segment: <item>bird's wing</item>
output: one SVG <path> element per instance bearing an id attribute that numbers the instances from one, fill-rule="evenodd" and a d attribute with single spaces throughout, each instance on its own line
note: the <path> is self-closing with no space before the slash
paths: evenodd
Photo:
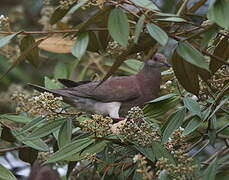
<path id="1" fill-rule="evenodd" d="M 107 80 L 97 87 L 98 83 L 100 82 L 93 82 L 85 84 L 72 88 L 68 88 L 68 93 L 72 95 L 73 96 L 77 96 L 81 97 L 90 98 L 103 102 L 114 102 L 112 101 L 122 102 L 135 99 L 139 97 L 140 95 L 140 91 L 138 87 L 138 83 L 135 77 L 136 76 L 131 76 L 125 77 L 114 77 Z"/>

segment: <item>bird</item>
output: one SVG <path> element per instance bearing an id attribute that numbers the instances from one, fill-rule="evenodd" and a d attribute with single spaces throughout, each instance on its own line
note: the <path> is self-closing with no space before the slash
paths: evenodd
<path id="1" fill-rule="evenodd" d="M 101 83 L 101 81 L 82 81 L 76 82 L 71 80 L 65 79 L 59 79 L 59 82 L 63 84 L 66 88 L 54 89 L 49 89 L 37 85 L 31 84 L 28 85 L 41 92 L 48 92 L 53 94 L 56 96 L 61 96 L 65 102 L 75 107 L 80 110 L 92 113 L 100 114 L 105 115 L 109 115 L 111 118 L 118 119 L 125 116 L 132 107 L 137 106 L 141 108 L 145 103 L 158 97 L 159 95 L 161 80 L 161 67 L 170 67 L 165 56 L 157 52 L 152 58 L 145 61 L 143 67 L 137 74 L 128 76 L 119 76 L 111 77 L 105 81 Z"/>

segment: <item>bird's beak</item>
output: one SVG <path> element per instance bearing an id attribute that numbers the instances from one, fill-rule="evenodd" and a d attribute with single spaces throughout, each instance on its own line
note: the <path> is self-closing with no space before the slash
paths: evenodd
<path id="1" fill-rule="evenodd" d="M 164 66 L 170 68 L 171 66 L 169 63 L 165 62 L 161 62 L 162 66 Z"/>

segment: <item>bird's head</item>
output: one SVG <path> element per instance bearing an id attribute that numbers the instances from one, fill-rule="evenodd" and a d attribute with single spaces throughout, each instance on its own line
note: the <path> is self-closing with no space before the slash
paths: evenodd
<path id="1" fill-rule="evenodd" d="M 167 61 L 167 59 L 163 54 L 157 53 L 150 59 L 145 61 L 144 63 L 144 67 L 149 68 L 158 68 L 160 69 L 162 67 L 168 67 L 166 68 L 170 67 L 170 65 Z"/>

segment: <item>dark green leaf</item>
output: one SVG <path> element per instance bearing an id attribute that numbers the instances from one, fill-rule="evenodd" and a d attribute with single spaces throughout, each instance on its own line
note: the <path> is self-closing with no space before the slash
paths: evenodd
<path id="1" fill-rule="evenodd" d="M 16 178 L 11 171 L 6 168 L 2 165 L 0 163 L 0 179 L 3 180 L 18 180 Z"/>
<path id="2" fill-rule="evenodd" d="M 208 70 L 209 69 L 208 64 L 206 61 L 205 57 L 196 49 L 190 44 L 186 42 L 181 42 L 183 43 L 179 43 L 177 49 L 176 47 L 176 51 L 179 55 L 180 56 L 186 61 L 194 65 L 195 66 Z"/>
<path id="3" fill-rule="evenodd" d="M 67 13 L 69 9 L 64 9 L 60 7 L 58 7 L 54 12 L 51 17 L 50 20 L 50 24 L 52 25 L 56 23 L 64 17 Z"/>
<path id="4" fill-rule="evenodd" d="M 30 122 L 31 120 L 32 119 L 26 116 L 18 115 L 3 114 L 5 115 L 1 115 L 0 118 L 1 119 L 6 119 L 10 120 L 14 122 L 21 123 L 25 123 L 23 124 Z"/>
<path id="5" fill-rule="evenodd" d="M 70 143 L 71 142 L 72 128 L 72 121 L 71 119 L 67 119 L 62 125 L 59 131 L 58 138 L 58 142 L 59 148 L 63 147 L 65 145 Z"/>
<path id="6" fill-rule="evenodd" d="M 152 37 L 160 44 L 163 46 L 165 46 L 166 45 L 168 41 L 168 37 L 167 33 L 158 26 L 154 24 L 150 23 L 146 25 L 148 31 L 151 36 Z"/>
<path id="7" fill-rule="evenodd" d="M 143 29 L 143 28 L 145 17 L 146 16 L 142 15 L 141 16 L 138 21 L 136 25 L 136 27 L 134 37 L 134 43 L 137 43 L 140 35 Z"/>
<path id="8" fill-rule="evenodd" d="M 170 180 L 169 176 L 168 176 L 166 171 L 161 171 L 158 177 L 158 180 Z"/>
<path id="9" fill-rule="evenodd" d="M 80 60 L 85 53 L 87 49 L 89 41 L 89 36 L 87 32 L 85 33 L 83 33 L 78 36 L 75 43 L 74 44 L 72 48 L 72 54 Z"/>
<path id="10" fill-rule="evenodd" d="M 59 150 L 55 153 L 49 158 L 48 159 L 45 163 L 49 163 L 54 162 L 65 159 L 66 158 L 81 151 L 85 148 L 92 144 L 93 142 L 94 144 L 94 140 L 87 137 L 88 138 L 78 139 L 76 140 L 71 143 L 66 145 Z"/>
<path id="11" fill-rule="evenodd" d="M 184 99 L 183 97 L 184 106 L 195 115 L 199 116 L 200 118 L 201 116 L 201 111 L 200 106 L 196 101 L 189 97 L 185 97 Z"/>
<path id="12" fill-rule="evenodd" d="M 64 160 L 73 161 L 78 161 L 84 159 L 87 154 L 95 154 L 100 152 L 104 150 L 104 149 L 107 145 L 108 142 L 106 141 L 99 141 L 97 142 L 96 142 L 92 144 L 87 147 L 81 152 L 79 152 L 64 159 Z"/>
<path id="13" fill-rule="evenodd" d="M 153 162 L 155 162 L 156 158 L 155 152 L 154 152 L 152 147 L 144 147 L 137 145 L 135 145 L 135 147 L 136 149 L 150 160 Z"/>
<path id="14" fill-rule="evenodd" d="M 7 44 L 7 42 L 8 44 L 10 40 L 15 37 L 18 33 L 13 34 L 9 35 L 8 35 L 1 38 L 0 41 L 0 48 L 1 48 Z"/>
<path id="15" fill-rule="evenodd" d="M 48 146 L 44 141 L 39 138 L 35 140 L 30 140 L 26 141 L 24 140 L 27 135 L 28 137 L 28 132 L 24 133 L 22 133 L 18 130 L 13 130 L 12 133 L 16 139 L 24 144 L 25 144 L 30 147 L 39 151 L 49 151 L 49 147 Z"/>
<path id="16" fill-rule="evenodd" d="M 159 102 L 170 99 L 173 97 L 177 97 L 177 94 L 172 93 L 170 94 L 164 95 L 157 98 L 153 100 L 148 102 L 148 103 L 152 103 Z"/>
<path id="17" fill-rule="evenodd" d="M 158 11 L 159 9 L 158 8 L 152 1 L 148 0 L 131 0 L 135 5 L 148 9 L 154 11 Z"/>
<path id="18" fill-rule="evenodd" d="M 29 52 L 26 56 L 25 58 L 30 62 L 33 66 L 38 67 L 40 61 L 39 60 L 39 49 L 37 46 L 35 47 L 29 51 Z M 20 47 L 21 51 L 24 52 L 28 49 L 34 44 L 35 44 L 36 41 L 35 40 L 32 35 L 28 35 L 26 36 L 21 40 Z"/>
<path id="19" fill-rule="evenodd" d="M 164 146 L 158 142 L 153 142 L 152 145 L 153 146 L 151 146 L 157 160 L 163 157 L 163 158 L 167 158 L 169 161 L 167 162 L 174 164 L 175 164 L 175 161 L 172 156 L 168 151 L 169 150 L 166 150 Z"/>
<path id="20" fill-rule="evenodd" d="M 215 1 L 215 2 L 210 8 L 208 12 L 208 19 L 214 22 L 220 26 L 228 30 L 229 28 L 229 22 L 227 18 L 224 17 L 229 17 L 229 4 L 228 0 L 217 0 L 219 1 Z"/>
<path id="21" fill-rule="evenodd" d="M 110 12 L 108 22 L 108 29 L 111 36 L 114 40 L 124 47 L 127 48 L 128 44 L 129 32 L 129 26 L 128 19 L 126 15 L 123 11 L 123 10 L 119 8 L 115 8 Z"/>
<path id="22" fill-rule="evenodd" d="M 60 119 L 48 122 L 44 124 L 40 127 L 37 128 L 28 135 L 30 136 L 25 137 L 25 140 L 31 140 L 39 138 L 46 136 L 51 133 L 58 129 L 65 121 L 66 119 L 64 118 L 62 119 Z"/>
<path id="23" fill-rule="evenodd" d="M 72 7 L 68 12 L 68 14 L 71 14 L 75 12 L 85 4 L 89 1 L 87 0 L 79 0 L 77 4 Z"/>
<path id="24" fill-rule="evenodd" d="M 195 116 L 189 121 L 189 122 L 185 128 L 183 132 L 184 137 L 185 136 L 189 134 L 198 128 L 202 123 L 201 119 L 199 118 L 201 117 Z"/>
<path id="25" fill-rule="evenodd" d="M 199 88 L 200 90 L 199 84 L 198 73 L 197 75 L 196 69 L 193 65 L 187 62 L 180 56 L 175 52 L 174 53 L 172 57 L 172 66 L 177 79 L 178 79 L 179 83 L 189 92 L 194 93 L 192 94 L 198 95 L 199 93 Z"/>
<path id="26" fill-rule="evenodd" d="M 228 43 L 229 38 L 225 36 L 219 43 L 215 49 L 213 55 L 217 56 L 218 57 L 219 57 L 225 61 L 227 61 L 229 56 L 229 41 Z M 223 64 L 218 61 L 213 57 L 211 57 L 210 64 L 210 69 L 212 73 L 215 73 Z"/>
<path id="27" fill-rule="evenodd" d="M 29 147 L 25 147 L 25 148 L 20 149 L 18 153 L 19 158 L 23 161 L 28 163 L 33 164 L 33 162 L 37 159 L 38 151 L 33 149 L 34 148 Z"/>
<path id="28" fill-rule="evenodd" d="M 171 115 L 170 116 L 167 121 L 165 125 L 164 127 L 163 125 L 163 136 L 162 141 L 165 142 L 167 141 L 173 132 L 181 126 L 185 117 L 186 111 L 186 110 L 184 107 L 180 109 Z"/>
<path id="29" fill-rule="evenodd" d="M 215 180 L 216 175 L 217 171 L 216 172 L 217 168 L 217 161 L 218 161 L 216 157 L 210 164 L 204 172 L 203 180 Z"/>

